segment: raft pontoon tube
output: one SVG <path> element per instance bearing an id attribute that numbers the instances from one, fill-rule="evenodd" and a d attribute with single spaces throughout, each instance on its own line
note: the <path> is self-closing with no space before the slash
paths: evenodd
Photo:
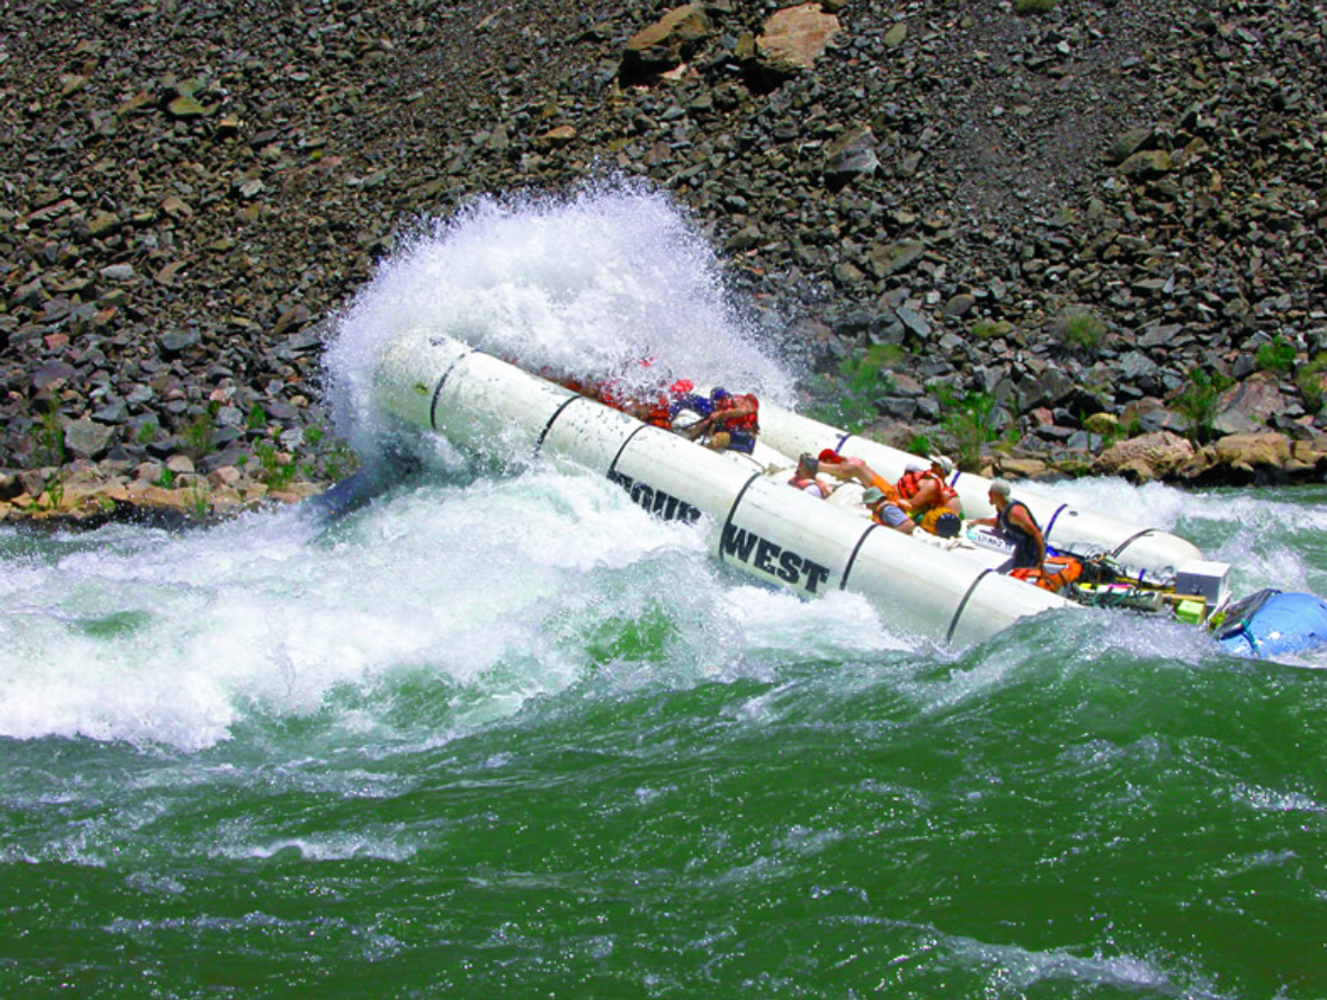
<path id="1" fill-rule="evenodd" d="M 1026 504 L 1042 529 L 1048 546 L 1081 555 L 1106 555 L 1119 565 L 1144 574 L 1152 583 L 1167 584 L 1181 566 L 1204 557 L 1198 548 L 1184 539 L 1164 531 L 1132 524 L 1102 513 L 1077 508 L 1040 496 L 1020 482 L 1016 487 L 1015 498 Z M 760 413 L 760 439 L 784 454 L 818 453 L 826 447 L 846 456 L 859 457 L 891 483 L 901 477 L 908 463 L 917 461 L 917 456 L 849 433 L 762 401 Z M 987 495 L 991 480 L 955 470 L 948 482 L 960 494 L 968 518 L 983 518 L 995 513 Z"/>
<path id="2" fill-rule="evenodd" d="M 491 454 L 499 443 L 506 456 L 560 455 L 602 474 L 625 489 L 634 502 L 661 518 L 706 524 L 713 555 L 765 582 L 815 597 L 840 589 L 867 596 L 892 628 L 933 639 L 964 645 L 989 638 L 1022 618 L 1048 610 L 1078 607 L 1062 598 L 940 550 L 920 549 L 912 539 L 810 496 L 670 432 L 643 423 L 445 336 L 401 339 L 383 353 L 375 372 L 374 398 L 380 406 L 408 424 L 441 433 L 462 448 Z"/>

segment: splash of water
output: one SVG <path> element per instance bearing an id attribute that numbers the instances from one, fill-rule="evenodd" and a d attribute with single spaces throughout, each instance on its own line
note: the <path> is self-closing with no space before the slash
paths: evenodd
<path id="1" fill-rule="evenodd" d="M 726 293 L 719 262 L 695 223 L 664 194 L 620 183 L 585 189 L 569 197 L 533 196 L 480 200 L 446 220 L 436 220 L 411 236 L 339 318 L 325 358 L 338 425 L 362 454 L 371 451 L 378 427 L 371 398 L 370 373 L 381 351 L 402 339 L 443 334 L 532 370 L 544 368 L 594 379 L 611 376 L 652 383 L 684 376 L 700 383 L 738 386 L 776 400 L 791 398 L 792 377 L 762 348 Z M 651 358 L 648 372 L 638 362 Z"/>

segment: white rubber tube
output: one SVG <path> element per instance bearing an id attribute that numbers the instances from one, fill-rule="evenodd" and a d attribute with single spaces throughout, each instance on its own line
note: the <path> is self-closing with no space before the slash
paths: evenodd
<path id="1" fill-rule="evenodd" d="M 640 422 L 443 336 L 398 343 L 383 354 L 375 373 L 374 398 L 382 408 L 409 424 L 444 434 L 459 447 L 512 456 L 554 455 L 569 458 L 621 485 L 635 503 L 661 518 L 705 523 L 714 555 L 760 580 L 813 598 L 840 588 L 867 596 L 893 628 L 922 637 L 965 645 L 988 638 L 1027 616 L 1054 609 L 1078 607 L 1048 592 L 981 567 L 945 551 L 923 548 L 907 537 L 768 478 L 746 466 L 661 429 Z"/>
<path id="2" fill-rule="evenodd" d="M 1021 483 L 1015 483 L 1014 498 L 1026 504 L 1052 547 L 1081 554 L 1107 553 L 1136 576 L 1141 570 L 1151 582 L 1163 583 L 1174 574 L 1175 568 L 1203 557 L 1201 551 L 1187 540 L 1163 531 L 1123 521 L 1108 514 L 1078 508 L 1041 496 Z M 907 463 L 918 457 L 761 401 L 760 414 L 760 439 L 790 457 L 805 452 L 816 454 L 827 447 L 844 455 L 862 458 L 875 471 L 892 482 L 903 475 Z M 987 494 L 991 480 L 970 473 L 955 471 L 948 481 L 961 497 L 966 515 L 977 519 L 995 513 Z"/>

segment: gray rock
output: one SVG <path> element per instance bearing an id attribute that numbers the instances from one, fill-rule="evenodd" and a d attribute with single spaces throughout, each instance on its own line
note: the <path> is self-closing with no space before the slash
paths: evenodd
<path id="1" fill-rule="evenodd" d="M 114 428 L 90 419 L 83 418 L 72 421 L 65 425 L 64 432 L 65 447 L 69 453 L 77 458 L 95 459 L 101 456 L 109 447 L 115 436 Z"/>

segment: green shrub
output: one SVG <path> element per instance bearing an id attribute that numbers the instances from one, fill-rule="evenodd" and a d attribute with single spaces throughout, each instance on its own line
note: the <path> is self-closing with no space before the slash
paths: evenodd
<path id="1" fill-rule="evenodd" d="M 336 439 L 321 458 L 322 474 L 327 481 L 338 481 L 354 471 L 358 463 L 356 455 L 346 442 Z"/>
<path id="2" fill-rule="evenodd" d="M 34 456 L 41 467 L 51 467 L 53 471 L 44 479 L 43 489 L 53 510 L 63 505 L 65 478 L 64 464 L 66 457 L 66 448 L 64 428 L 59 416 L 59 401 L 54 397 L 50 397 L 40 415 L 34 433 L 35 445 Z"/>
<path id="3" fill-rule="evenodd" d="M 1021 15 L 1028 14 L 1045 13 L 1057 6 L 1059 0 L 1014 0 L 1013 5 L 1014 12 Z"/>
<path id="4" fill-rule="evenodd" d="M 1189 436 L 1195 443 L 1204 444 L 1214 436 L 1213 425 L 1215 419 L 1217 402 L 1221 394 L 1233 384 L 1233 380 L 1216 370 L 1210 374 L 1196 367 L 1189 372 L 1189 383 L 1172 401 L 1172 405 L 1189 420 Z"/>
<path id="5" fill-rule="evenodd" d="M 1281 375 L 1288 374 L 1294 366 L 1296 351 L 1294 345 L 1278 333 L 1273 340 L 1260 346 L 1256 353 L 1256 365 L 1259 370 L 1272 372 Z"/>
<path id="6" fill-rule="evenodd" d="M 1005 336 L 1013 330 L 1009 321 L 980 318 L 973 321 L 970 327 L 970 335 L 977 340 L 987 340 Z"/>
<path id="7" fill-rule="evenodd" d="M 1075 307 L 1064 310 L 1057 316 L 1053 327 L 1062 345 L 1072 350 L 1094 352 L 1104 343 L 1108 330 L 1106 324 L 1091 311 L 1084 308 Z"/>
<path id="8" fill-rule="evenodd" d="M 259 430 L 266 427 L 268 418 L 266 413 L 259 403 L 254 403 L 246 416 L 246 427 L 252 430 Z"/>
<path id="9" fill-rule="evenodd" d="M 255 449 L 261 468 L 262 479 L 271 490 L 282 490 L 291 483 L 298 469 L 292 460 L 283 461 L 273 444 L 263 441 L 256 444 Z"/>
<path id="10" fill-rule="evenodd" d="M 184 428 L 183 436 L 185 443 L 185 450 L 196 460 L 203 458 L 214 450 L 212 439 L 216 426 L 214 413 L 209 409 L 199 414 Z"/>
<path id="11" fill-rule="evenodd" d="M 970 469 L 978 466 L 984 445 L 1000 440 L 1000 435 L 993 425 L 992 417 L 996 408 L 996 399 L 988 393 L 970 392 L 960 396 L 947 386 L 935 386 L 933 390 L 942 408 L 941 426 L 954 444 L 954 461 L 959 468 Z"/>
<path id="12" fill-rule="evenodd" d="M 898 347 L 890 345 L 875 345 L 867 349 L 858 359 L 846 358 L 840 362 L 838 375 L 833 381 L 832 392 L 833 398 L 810 408 L 808 412 L 812 417 L 856 433 L 874 421 L 878 415 L 876 401 L 880 395 L 889 391 L 890 381 L 888 376 L 881 378 L 881 368 L 896 361 L 902 352 Z"/>
<path id="13" fill-rule="evenodd" d="M 1324 401 L 1323 374 L 1327 369 L 1327 352 L 1319 352 L 1313 360 L 1299 367 L 1295 373 L 1295 382 L 1307 407 L 1310 412 L 1317 413 L 1323 409 Z"/>

